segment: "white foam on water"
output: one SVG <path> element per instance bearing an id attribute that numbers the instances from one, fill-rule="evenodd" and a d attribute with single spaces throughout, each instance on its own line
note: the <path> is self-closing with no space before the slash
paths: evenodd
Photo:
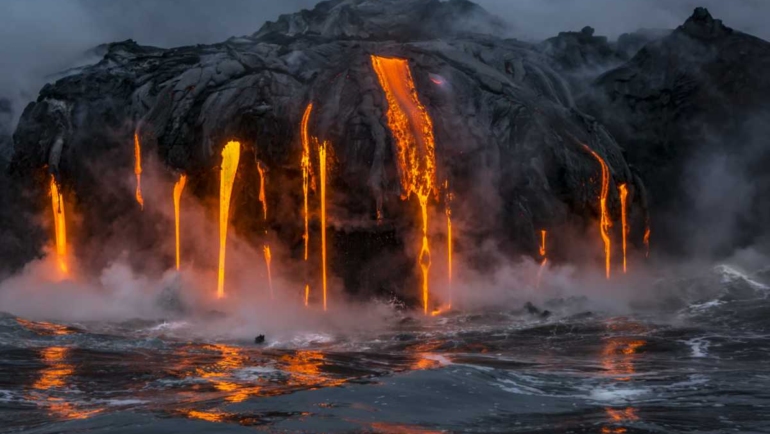
<path id="1" fill-rule="evenodd" d="M 708 357 L 708 350 L 710 346 L 710 342 L 706 338 L 701 337 L 697 338 L 693 338 L 683 342 L 690 347 L 691 351 L 692 357 L 697 358 L 701 358 Z"/>
<path id="2" fill-rule="evenodd" d="M 595 401 L 615 403 L 627 402 L 632 399 L 647 393 L 647 390 L 643 389 L 619 388 L 600 388 L 591 390 L 589 398 Z"/>
<path id="3" fill-rule="evenodd" d="M 255 366 L 251 367 L 248 367 L 236 370 L 232 373 L 232 377 L 237 379 L 246 381 L 275 376 L 283 371 L 267 366 Z"/>

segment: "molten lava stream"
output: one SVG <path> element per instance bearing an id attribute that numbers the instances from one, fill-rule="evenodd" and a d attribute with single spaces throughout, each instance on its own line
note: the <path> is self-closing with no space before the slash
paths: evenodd
<path id="1" fill-rule="evenodd" d="M 175 219 L 175 235 L 176 257 L 176 270 L 179 271 L 181 262 L 180 257 L 180 210 L 181 196 L 186 184 L 186 175 L 180 175 L 179 180 L 175 183 L 173 192 Z"/>
<path id="2" fill-rule="evenodd" d="M 622 184 L 618 187 L 619 189 L 621 202 L 622 230 L 622 239 L 623 261 L 623 272 L 626 273 L 627 271 L 626 253 L 627 249 L 627 235 L 628 231 L 627 220 L 627 200 L 628 192 L 626 184 Z"/>
<path id="3" fill-rule="evenodd" d="M 610 279 L 611 255 L 611 242 L 609 234 L 609 230 L 612 225 L 607 207 L 607 198 L 609 191 L 609 168 L 603 159 L 587 145 L 583 144 L 584 149 L 592 154 L 596 160 L 600 163 L 602 175 L 602 185 L 599 200 L 601 216 L 600 221 L 600 233 L 604 244 L 605 256 L 606 278 Z"/>
<path id="4" fill-rule="evenodd" d="M 218 298 L 224 298 L 225 259 L 227 233 L 229 221 L 229 213 L 232 190 L 239 163 L 241 144 L 235 140 L 227 143 L 222 152 L 221 178 L 220 187 L 220 244 L 217 294 Z"/>
<path id="5" fill-rule="evenodd" d="M 309 239 L 309 220 L 308 197 L 310 169 L 310 137 L 308 131 L 308 123 L 313 108 L 313 104 L 309 103 L 304 113 L 301 124 L 303 153 L 302 154 L 301 164 L 303 180 L 303 186 L 304 208 L 303 212 L 304 220 L 304 260 L 308 261 Z"/>
<path id="6" fill-rule="evenodd" d="M 536 288 L 539 288 L 542 275 L 543 271 L 546 266 L 548 261 L 547 257 L 546 242 L 547 230 L 541 230 L 541 245 L 539 249 L 539 252 L 543 259 L 540 266 L 538 271 L 536 284 Z"/>
<path id="7" fill-rule="evenodd" d="M 135 194 L 136 200 L 140 205 L 140 207 L 143 211 L 144 202 L 141 190 L 141 176 L 142 172 L 141 161 L 141 146 L 138 132 L 138 128 L 134 135 L 134 145 L 135 161 L 134 170 L 136 178 L 136 190 Z"/>
<path id="8" fill-rule="evenodd" d="M 268 212 L 265 192 L 266 176 L 266 168 L 259 160 L 257 163 L 257 169 L 260 176 L 260 185 L 259 200 L 262 206 L 263 210 L 263 217 L 266 223 L 267 219 L 267 212 Z"/>
<path id="9" fill-rule="evenodd" d="M 451 216 L 451 203 L 452 194 L 447 191 L 447 199 L 445 212 L 447 220 L 447 265 L 448 293 L 448 309 L 451 309 L 453 298 L 453 286 L 452 282 L 453 276 L 453 257 L 452 259 L 453 251 L 453 240 Z"/>
<path id="10" fill-rule="evenodd" d="M 408 199 L 411 194 L 417 196 L 421 209 L 423 234 L 418 263 L 422 272 L 422 297 L 424 312 L 427 316 L 429 309 L 429 287 L 430 251 L 428 239 L 428 220 L 427 205 L 429 196 L 434 189 L 436 165 L 435 160 L 435 143 L 432 119 L 420 101 L 408 63 L 405 59 L 371 56 L 372 65 L 388 102 L 387 115 L 388 126 L 393 136 L 397 149 L 397 160 L 403 194 L 402 199 Z"/>
<path id="11" fill-rule="evenodd" d="M 271 299 L 275 299 L 274 292 L 272 283 L 271 266 L 271 262 L 272 258 L 270 249 L 269 245 L 265 244 L 263 248 L 264 255 L 267 271 L 269 291 L 270 290 Z"/>
<path id="12" fill-rule="evenodd" d="M 306 284 L 304 294 L 304 303 L 305 307 L 308 307 L 309 303 L 309 299 L 310 289 L 309 284 Z"/>
<path id="13" fill-rule="evenodd" d="M 322 275 L 323 307 L 325 312 L 327 309 L 327 261 L 326 238 L 326 230 L 327 226 L 326 221 L 326 197 L 327 163 L 327 142 L 319 143 L 318 152 L 319 150 L 319 168 L 321 199 L 321 227 L 322 249 Z"/>
<path id="14" fill-rule="evenodd" d="M 69 276 L 69 267 L 67 261 L 66 220 L 65 219 L 64 200 L 53 175 L 51 175 L 50 192 L 52 200 L 52 208 L 54 220 L 57 262 L 62 275 Z"/>
<path id="15" fill-rule="evenodd" d="M 643 241 L 645 245 L 646 249 L 646 253 L 645 256 L 649 258 L 650 248 L 650 239 L 651 231 L 649 223 L 649 221 L 646 221 L 645 231 Z"/>

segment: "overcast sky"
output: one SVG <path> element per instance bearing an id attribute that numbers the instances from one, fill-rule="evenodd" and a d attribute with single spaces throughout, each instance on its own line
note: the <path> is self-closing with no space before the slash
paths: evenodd
<path id="1" fill-rule="evenodd" d="M 143 44 L 167 47 L 190 44 L 219 42 L 230 36 L 254 33 L 266 20 L 274 20 L 278 15 L 312 7 L 318 0 L 0 0 L 0 95 L 19 101 L 33 99 L 41 83 L 41 77 L 68 66 L 72 58 L 87 49 L 102 43 L 132 38 Z M 770 0 L 477 0 L 481 5 L 511 23 L 513 36 L 524 39 L 543 39 L 565 30 L 577 30 L 590 24 L 601 34 L 615 37 L 624 32 L 642 28 L 673 28 L 683 22 L 697 5 L 707 6 L 715 17 L 723 19 L 727 25 L 769 39 Z"/>

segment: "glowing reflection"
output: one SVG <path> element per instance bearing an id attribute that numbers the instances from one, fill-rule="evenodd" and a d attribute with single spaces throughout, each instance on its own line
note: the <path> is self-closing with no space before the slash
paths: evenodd
<path id="1" fill-rule="evenodd" d="M 606 341 L 601 353 L 601 363 L 607 374 L 611 376 L 614 381 L 629 382 L 636 372 L 635 363 L 640 356 L 639 350 L 647 344 L 646 340 L 617 336 L 613 336 Z M 612 408 L 605 408 L 605 411 L 612 426 L 602 426 L 600 433 L 618 434 L 627 432 L 627 428 L 619 425 L 625 422 L 638 421 L 637 409 L 630 406 L 622 409 Z M 640 332 L 643 326 L 632 323 L 614 323 L 607 326 L 611 330 L 618 330 Z"/>
<path id="2" fill-rule="evenodd" d="M 346 383 L 347 379 L 340 379 L 330 378 L 322 373 L 322 368 L 326 362 L 324 353 L 318 351 L 300 350 L 292 354 L 285 354 L 280 359 L 284 370 L 292 374 L 288 382 L 290 386 L 306 388 L 327 387 L 334 387 Z"/>
<path id="3" fill-rule="evenodd" d="M 34 322 L 19 318 L 15 319 L 20 325 L 29 330 L 34 332 L 39 335 L 52 336 L 59 336 L 72 334 L 75 332 L 65 326 L 57 324 L 45 322 Z"/>
<path id="4" fill-rule="evenodd" d="M 40 377 L 32 384 L 31 388 L 43 392 L 51 392 L 63 389 L 67 387 L 69 378 L 73 375 L 75 371 L 74 366 L 65 362 L 71 350 L 65 347 L 48 347 L 40 351 L 40 360 L 48 366 L 41 371 Z M 39 403 L 47 408 L 51 415 L 61 418 L 70 420 L 75 419 L 86 419 L 102 411 L 102 409 L 80 409 L 63 398 L 50 395 L 48 395 Z"/>

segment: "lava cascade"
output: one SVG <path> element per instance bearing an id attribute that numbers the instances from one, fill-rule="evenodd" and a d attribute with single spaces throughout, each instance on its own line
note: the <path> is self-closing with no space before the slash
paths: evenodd
<path id="1" fill-rule="evenodd" d="M 617 188 L 619 188 L 621 203 L 621 211 L 622 233 L 623 266 L 623 272 L 626 273 L 627 271 L 627 261 L 626 257 L 627 247 L 627 235 L 628 231 L 627 218 L 627 202 L 628 190 L 626 184 L 622 184 Z"/>
<path id="2" fill-rule="evenodd" d="M 134 150 L 135 158 L 134 171 L 136 178 L 136 186 L 135 197 L 141 208 L 143 211 L 144 203 L 141 188 L 141 176 L 142 172 L 141 161 L 141 145 L 138 131 L 135 131 L 134 136 Z"/>
<path id="3" fill-rule="evenodd" d="M 536 287 L 539 287 L 543 271 L 546 266 L 548 261 L 547 254 L 546 244 L 547 232 L 546 230 L 541 230 L 541 244 L 539 248 L 539 255 L 543 258 L 540 266 L 538 272 L 537 276 Z"/>
<path id="4" fill-rule="evenodd" d="M 649 221 L 646 221 L 645 231 L 643 240 L 646 250 L 646 254 L 645 252 L 646 257 L 649 257 L 650 249 L 650 239 L 651 231 L 649 223 Z"/>
<path id="5" fill-rule="evenodd" d="M 175 220 L 175 236 L 176 258 L 176 270 L 180 269 L 181 260 L 180 251 L 180 212 L 181 196 L 186 184 L 186 175 L 180 175 L 179 180 L 175 183 L 173 193 Z"/>
<path id="6" fill-rule="evenodd" d="M 66 218 L 65 220 L 64 200 L 59 188 L 54 177 L 51 175 L 50 192 L 52 200 L 52 208 L 54 220 L 55 236 L 57 261 L 59 269 L 65 276 L 69 274 L 69 268 L 67 260 Z"/>
<path id="7" fill-rule="evenodd" d="M 453 243 L 451 202 L 453 198 L 453 195 L 449 189 L 449 184 L 446 180 L 445 187 L 446 191 L 445 206 L 445 210 L 447 225 L 447 271 L 448 293 L 449 302 L 448 303 L 448 308 L 451 309 L 453 298 Z"/>
<path id="8" fill-rule="evenodd" d="M 304 207 L 303 211 L 304 223 L 304 260 L 308 261 L 309 239 L 309 214 L 308 199 L 310 168 L 310 137 L 308 131 L 308 124 L 313 107 L 313 103 L 309 103 L 304 113 L 301 124 L 301 137 L 303 149 L 302 154 L 301 165 L 303 181 L 303 187 Z"/>
<path id="9" fill-rule="evenodd" d="M 396 157 L 403 194 L 402 198 L 407 199 L 412 194 L 416 195 L 421 209 L 422 223 L 422 239 L 418 263 L 422 272 L 422 297 L 424 312 L 427 316 L 429 307 L 429 272 L 431 261 L 428 237 L 428 214 L 427 207 L 429 196 L 434 189 L 436 168 L 435 159 L 435 143 L 432 120 L 427 111 L 420 101 L 408 63 L 405 59 L 371 56 L 372 65 L 388 102 L 387 117 L 388 125 L 396 144 L 397 152 Z"/>
<path id="10" fill-rule="evenodd" d="M 604 244 L 605 256 L 606 278 L 610 279 L 611 255 L 611 242 L 609 234 L 609 230 L 612 225 L 609 215 L 607 204 L 607 199 L 609 191 L 609 168 L 603 159 L 587 145 L 583 144 L 584 149 L 593 155 L 594 158 L 600 163 L 602 180 L 601 189 L 599 200 L 600 210 L 601 215 L 600 222 L 600 232 L 602 240 Z"/>
<path id="11" fill-rule="evenodd" d="M 260 185 L 259 200 L 262 206 L 263 212 L 263 218 L 266 225 L 267 225 L 267 212 L 268 210 L 266 197 L 265 193 L 266 177 L 267 170 L 263 163 L 257 160 L 257 169 L 260 176 Z M 271 262 L 272 257 L 269 244 L 266 241 L 263 246 L 263 250 L 268 279 L 268 284 L 271 296 L 274 300 L 275 295 L 272 283 Z M 267 229 L 265 229 L 265 235 L 267 235 Z"/>
<path id="12" fill-rule="evenodd" d="M 323 310 L 327 311 L 327 267 L 326 230 L 327 226 L 326 221 L 326 204 L 327 170 L 327 142 L 323 142 L 318 145 L 319 159 L 319 172 L 320 180 L 321 202 L 321 227 L 322 249 L 322 272 Z"/>
<path id="13" fill-rule="evenodd" d="M 272 257 L 270 247 L 267 243 L 263 247 L 263 251 L 267 270 L 268 282 L 269 287 L 271 296 L 271 298 L 275 298 L 272 282 L 271 265 Z"/>
<path id="14" fill-rule="evenodd" d="M 224 297 L 225 263 L 226 242 L 229 220 L 229 213 L 232 191 L 233 186 L 239 163 L 241 146 L 240 142 L 235 141 L 231 141 L 227 143 L 222 152 L 221 178 L 220 187 L 220 242 L 217 295 L 220 298 Z"/>

